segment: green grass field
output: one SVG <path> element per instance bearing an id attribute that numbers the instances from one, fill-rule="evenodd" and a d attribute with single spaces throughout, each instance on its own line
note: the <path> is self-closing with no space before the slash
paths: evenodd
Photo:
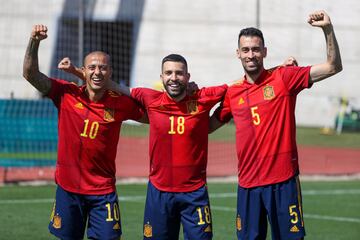
<path id="1" fill-rule="evenodd" d="M 354 181 L 317 182 L 303 181 L 304 215 L 307 233 L 307 239 L 332 239 L 345 240 L 360 239 L 360 180 Z M 55 193 L 55 185 L 41 186 L 29 186 L 8 185 L 0 187 L 0 240 L 7 240 L 28 239 L 32 240 L 55 239 L 48 233 L 47 226 Z M 235 230 L 236 183 L 210 183 L 209 188 L 213 218 L 214 240 L 223 240 L 236 239 Z M 142 221 L 146 189 L 146 184 L 131 184 L 127 185 L 119 185 L 118 190 L 120 197 L 120 204 L 123 227 L 123 240 L 131 240 L 142 239 Z M 299 145 L 304 145 L 345 148 L 360 149 L 360 133 L 344 133 L 340 135 L 323 135 L 318 128 L 301 128 L 297 129 L 297 141 Z M 211 141 L 234 141 L 235 137 L 234 125 L 228 124 L 209 136 Z M 124 124 L 122 130 L 122 136 L 130 137 L 146 137 L 148 133 L 148 125 L 136 126 Z M 0 158 L 15 159 L 33 158 L 34 155 L 22 153 L 0 153 Z M 36 159 L 45 159 L 56 153 L 39 153 Z"/>
<path id="2" fill-rule="evenodd" d="M 360 239 L 360 181 L 335 181 L 331 182 L 321 181 L 303 181 L 303 194 L 304 216 L 307 233 L 307 239 L 318 240 L 334 239 L 339 240 L 352 240 Z M 27 186 L 9 185 L 0 188 L 0 239 L 8 240 L 27 239 L 33 240 L 54 239 L 48 232 L 47 227 L 55 191 L 55 185 L 41 186 Z M 227 240 L 236 239 L 235 234 L 236 183 L 209 183 L 209 190 L 211 202 L 214 236 L 214 240 Z M 142 239 L 142 221 L 146 189 L 146 184 L 120 184 L 118 188 L 123 228 L 123 240 L 131 240 Z"/>
<path id="3" fill-rule="evenodd" d="M 330 135 L 326 135 L 321 133 L 321 129 L 317 128 L 297 127 L 297 144 L 302 145 L 320 146 L 329 147 L 352 148 L 360 148 L 360 132 L 344 132 L 339 135 L 334 134 Z M 235 127 L 232 123 L 228 123 L 213 133 L 209 135 L 209 141 L 226 141 L 235 142 Z M 135 125 L 123 124 L 121 132 L 121 135 L 127 137 L 144 137 L 148 136 L 149 125 Z"/>

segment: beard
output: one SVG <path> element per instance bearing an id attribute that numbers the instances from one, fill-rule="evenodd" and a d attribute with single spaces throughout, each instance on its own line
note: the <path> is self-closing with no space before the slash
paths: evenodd
<path id="1" fill-rule="evenodd" d="M 164 83 L 163 85 L 166 91 L 171 98 L 176 98 L 182 95 L 186 90 L 186 85 L 179 83 L 179 84 L 176 88 L 172 87 L 169 85 Z"/>
<path id="2" fill-rule="evenodd" d="M 244 71 L 248 74 L 250 75 L 257 74 L 261 72 L 261 68 L 257 67 L 258 68 L 248 68 L 244 67 Z"/>
<path id="3" fill-rule="evenodd" d="M 242 63 L 244 70 L 246 73 L 251 75 L 260 73 L 261 72 L 263 67 L 262 66 L 262 62 L 255 61 L 254 65 L 250 66 L 247 66 L 249 65 L 245 62 L 242 62 Z"/>

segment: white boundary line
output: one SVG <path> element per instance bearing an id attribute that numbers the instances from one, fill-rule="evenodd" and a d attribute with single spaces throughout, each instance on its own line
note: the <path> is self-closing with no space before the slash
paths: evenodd
<path id="1" fill-rule="evenodd" d="M 303 195 L 342 195 L 346 194 L 351 195 L 355 194 L 360 194 L 360 189 L 346 189 L 348 190 L 340 189 L 335 189 L 333 190 L 307 190 L 302 192 Z M 339 222 L 343 222 L 360 223 L 360 218 L 354 218 L 334 216 L 329 216 L 313 214 L 304 214 L 305 218 L 321 220 L 335 221 Z M 0 205 L 13 204 L 31 204 L 46 203 L 50 203 L 54 202 L 54 199 L 13 199 L 11 200 L 0 200 Z M 143 202 L 145 199 L 145 195 L 137 195 L 135 196 L 119 196 L 119 202 Z M 236 198 L 236 193 L 214 193 L 210 194 L 210 198 Z M 212 205 L 211 208 L 216 211 L 236 212 L 236 208 L 232 208 L 228 207 Z"/>
<path id="2" fill-rule="evenodd" d="M 333 190 L 307 190 L 301 191 L 302 195 L 355 195 L 360 194 L 360 189 L 335 189 Z M 215 193 L 211 194 L 212 193 L 209 194 L 211 198 L 223 198 L 236 197 L 237 195 L 237 193 Z"/>
<path id="3" fill-rule="evenodd" d="M 302 191 L 302 195 L 356 195 L 360 194 L 360 189 L 335 189 L 333 190 L 308 190 Z M 30 203 L 28 204 L 35 203 L 45 203 L 52 202 L 55 200 L 53 199 L 19 199 L 1 200 L 0 198 L 0 204 L 19 204 Z M 119 195 L 119 201 L 132 201 L 132 202 L 145 200 L 145 195 L 123 196 Z M 237 193 L 210 193 L 210 198 L 235 198 L 237 197 Z"/>

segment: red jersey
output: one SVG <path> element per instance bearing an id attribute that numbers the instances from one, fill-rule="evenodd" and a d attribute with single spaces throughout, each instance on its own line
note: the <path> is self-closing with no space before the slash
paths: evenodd
<path id="1" fill-rule="evenodd" d="M 162 191 L 173 192 L 188 192 L 196 190 L 206 183 L 206 174 L 208 145 L 209 113 L 212 107 L 222 99 L 228 87 L 225 85 L 216 87 L 202 88 L 191 96 L 187 96 L 179 102 L 176 102 L 164 92 L 143 88 L 136 88 L 131 90 L 131 96 L 142 104 L 146 108 L 150 124 L 149 152 L 150 158 L 150 169 L 149 178 L 152 184 L 158 189 Z"/>
<path id="2" fill-rule="evenodd" d="M 47 97 L 51 98 L 58 110 L 58 155 L 56 167 L 55 178 L 56 183 L 66 190 L 73 193 L 97 195 L 106 194 L 115 191 L 115 160 L 121 125 L 122 121 L 129 119 L 139 119 L 143 114 L 140 108 L 128 97 L 117 94 L 107 90 L 102 99 L 97 102 L 90 101 L 85 91 L 85 86 L 79 87 L 63 80 L 51 79 L 52 83 L 51 90 Z"/>
<path id="3" fill-rule="evenodd" d="M 255 84 L 248 83 L 245 78 L 232 86 L 228 88 L 223 104 L 223 108 L 218 115 L 219 121 L 228 121 L 233 116 L 236 127 L 236 143 L 238 162 L 238 180 L 241 187 L 248 188 L 283 182 L 298 173 L 298 157 L 296 141 L 295 107 L 297 94 L 305 88 L 311 87 L 309 81 L 310 67 L 281 67 L 264 71 Z"/>

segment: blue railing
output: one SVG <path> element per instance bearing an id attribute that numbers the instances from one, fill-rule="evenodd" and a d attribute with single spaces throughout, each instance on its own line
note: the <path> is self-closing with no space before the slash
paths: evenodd
<path id="1" fill-rule="evenodd" d="M 39 100 L 20 100 L 13 99 L 9 100 L 0 100 L 0 166 L 15 166 L 19 167 L 36 166 L 47 166 L 55 164 L 57 147 L 57 110 L 51 101 L 47 99 Z"/>

